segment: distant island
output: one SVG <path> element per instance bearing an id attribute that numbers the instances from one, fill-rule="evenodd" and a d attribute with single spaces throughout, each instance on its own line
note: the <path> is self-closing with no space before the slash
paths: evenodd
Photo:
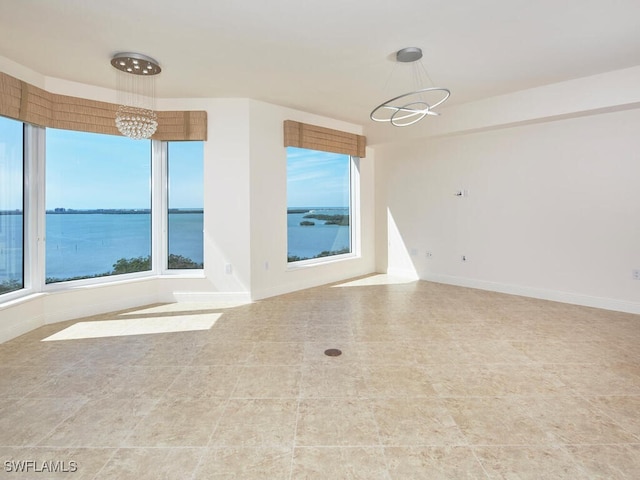
<path id="1" fill-rule="evenodd" d="M 349 226 L 349 215 L 337 214 L 330 215 L 322 214 L 308 213 L 302 218 L 310 218 L 318 220 L 324 220 L 326 225 L 332 225 Z"/>
<path id="2" fill-rule="evenodd" d="M 346 207 L 342 208 L 334 207 L 329 207 L 325 208 L 287 208 L 287 214 L 304 214 L 303 219 L 312 219 L 324 221 L 324 225 L 328 225 L 349 226 L 350 218 L 350 214 L 335 214 L 317 213 L 314 211 L 319 210 L 324 211 L 339 210 L 344 211 L 349 209 Z M 315 222 L 304 220 L 298 225 L 303 226 L 311 226 L 315 225 Z"/>
<path id="3" fill-rule="evenodd" d="M 52 210 L 46 210 L 46 214 L 121 214 L 150 214 L 152 209 L 88 209 L 84 210 L 59 207 Z M 167 213 L 176 214 L 186 214 L 190 213 L 192 214 L 196 213 L 202 214 L 204 210 L 195 208 L 193 209 L 169 209 Z"/>

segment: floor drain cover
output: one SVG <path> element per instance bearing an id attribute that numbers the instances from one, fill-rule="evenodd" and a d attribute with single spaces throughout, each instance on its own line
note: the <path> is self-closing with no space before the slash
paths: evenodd
<path id="1" fill-rule="evenodd" d="M 341 350 L 337 349 L 327 349 L 329 350 L 325 350 L 324 354 L 328 356 L 334 357 L 342 354 Z"/>

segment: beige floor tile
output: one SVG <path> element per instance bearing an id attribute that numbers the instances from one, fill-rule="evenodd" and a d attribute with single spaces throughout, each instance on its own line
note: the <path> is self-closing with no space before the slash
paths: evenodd
<path id="1" fill-rule="evenodd" d="M 346 398 L 344 399 L 311 399 L 301 400 L 298 413 L 296 436 L 296 446 L 379 446 L 380 442 L 377 425 L 368 401 Z"/>
<path id="2" fill-rule="evenodd" d="M 355 342 L 394 342 L 407 340 L 402 331 L 395 329 L 388 323 L 376 322 L 374 323 L 368 323 L 358 326 L 353 329 L 353 338 Z"/>
<path id="3" fill-rule="evenodd" d="M 66 419 L 79 410 L 87 400 L 76 396 L 75 398 L 26 398 L 12 403 L 0 411 L 0 446 L 35 446 L 50 432 Z"/>
<path id="4" fill-rule="evenodd" d="M 389 467 L 390 476 L 392 480 L 484 480 L 488 478 L 470 447 L 385 447 L 385 454 Z"/>
<path id="5" fill-rule="evenodd" d="M 302 342 L 258 342 L 248 356 L 246 363 L 249 365 L 284 365 L 297 366 L 302 364 L 304 359 L 304 354 L 305 344 Z"/>
<path id="6" fill-rule="evenodd" d="M 83 396 L 89 398 L 98 398 L 109 394 L 112 386 L 121 373 L 120 368 L 115 366 L 87 366 L 83 364 L 77 368 L 70 368 L 57 375 L 52 376 L 47 382 L 40 384 L 38 388 L 32 391 L 28 396 L 37 397 L 48 397 L 52 398 L 70 396 Z"/>
<path id="7" fill-rule="evenodd" d="M 171 384 L 166 391 L 166 396 L 181 397 L 221 399 L 225 399 L 230 397 L 237 383 L 240 372 L 242 372 L 242 366 L 212 365 L 197 366 L 193 365 L 182 368 L 180 372 Z"/>
<path id="8" fill-rule="evenodd" d="M 340 480 L 388 480 L 389 476 L 385 462 L 383 449 L 378 447 L 297 447 L 294 454 L 292 473 L 292 479 L 319 480 L 333 479 Z"/>
<path id="9" fill-rule="evenodd" d="M 583 397 L 558 396 L 560 397 L 542 397 L 529 406 L 529 413 L 545 431 L 554 436 L 559 443 L 574 444 L 609 444 L 637 442 L 637 438 L 625 431 L 622 427 Z"/>
<path id="10" fill-rule="evenodd" d="M 56 376 L 63 371 L 59 366 L 51 365 L 45 365 L 41 366 L 0 366 L 0 397 L 23 397 L 38 389 L 44 384 L 50 381 L 52 377 Z"/>
<path id="11" fill-rule="evenodd" d="M 460 339 L 457 344 L 463 353 L 459 363 L 480 364 L 525 364 L 532 363 L 532 359 L 523 352 L 513 346 L 513 342 L 498 340 L 490 340 L 474 342 Z"/>
<path id="12" fill-rule="evenodd" d="M 348 325 L 324 324 L 309 324 L 307 327 L 305 341 L 320 343 L 324 342 L 328 343 L 343 342 L 351 342 L 355 339 L 351 327 Z"/>
<path id="13" fill-rule="evenodd" d="M 626 431 L 635 435 L 640 443 L 640 396 L 602 396 L 600 397 L 586 397 L 590 402 L 600 409 L 602 413 L 611 418 Z"/>
<path id="14" fill-rule="evenodd" d="M 155 366 L 153 367 L 164 366 L 172 366 L 170 367 L 190 365 L 193 362 L 194 358 L 200 349 L 203 348 L 203 342 L 184 342 L 182 341 L 172 342 L 170 337 L 165 340 L 155 342 L 135 361 L 131 365 Z"/>
<path id="15" fill-rule="evenodd" d="M 306 323 L 296 323 L 270 324 L 260 323 L 252 326 L 248 329 L 244 330 L 247 340 L 257 342 L 303 342 L 313 340 L 308 336 Z"/>
<path id="16" fill-rule="evenodd" d="M 359 358 L 363 365 L 412 365 L 417 363 L 417 354 L 421 352 L 421 344 L 416 345 L 405 342 L 398 341 L 394 342 L 386 341 L 388 342 L 360 342 L 355 345 Z"/>
<path id="17" fill-rule="evenodd" d="M 463 445 L 467 442 L 451 415 L 439 399 L 435 398 L 416 399 L 412 398 L 397 398 L 393 399 L 380 399 L 373 402 L 373 410 L 379 429 L 379 433 L 382 444 L 392 446 L 405 446 L 420 445 L 424 446 Z"/>
<path id="18" fill-rule="evenodd" d="M 193 448 L 123 448 L 118 450 L 99 473 L 96 478 L 105 479 L 132 480 L 164 480 L 187 479 L 191 478 L 205 449 Z"/>
<path id="19" fill-rule="evenodd" d="M 414 341 L 417 339 L 421 339 L 426 342 L 431 341 L 438 341 L 451 340 L 451 338 L 445 329 L 439 325 L 432 323 L 417 322 L 407 321 L 409 322 L 391 323 L 394 339 L 406 341 Z"/>
<path id="20" fill-rule="evenodd" d="M 478 447 L 474 449 L 476 456 L 491 479 L 548 480 L 571 480 L 592 478 L 587 473 L 579 464 L 574 461 L 573 457 L 564 447 L 556 446 L 550 447 Z"/>
<path id="21" fill-rule="evenodd" d="M 365 369 L 366 381 L 370 397 L 393 397 L 406 396 L 413 397 L 434 396 L 437 394 L 432 385 L 427 372 L 430 368 L 422 366 L 417 365 L 401 365 L 397 366 L 375 365 L 370 366 Z"/>
<path id="22" fill-rule="evenodd" d="M 459 346 L 458 342 L 451 340 L 442 340 L 438 341 L 407 342 L 403 345 L 407 348 L 407 352 L 412 354 L 417 363 L 425 365 L 456 364 L 463 362 L 465 351 Z"/>
<path id="23" fill-rule="evenodd" d="M 14 345 L 9 344 L 5 346 L 6 352 L 3 356 L 2 366 L 23 366 L 40 367 L 55 366 L 61 369 L 71 367 L 86 359 L 94 345 L 94 342 L 45 342 L 35 341 L 28 344 L 29 355 L 23 355 L 25 343 L 21 342 Z"/>
<path id="24" fill-rule="evenodd" d="M 366 396 L 368 392 L 365 378 L 364 371 L 359 365 L 333 366 L 323 364 L 305 366 L 302 371 L 302 378 L 300 392 L 301 397 L 306 398 L 339 397 L 359 397 Z"/>
<path id="25" fill-rule="evenodd" d="M 128 336 L 108 338 L 104 338 L 95 340 L 95 346 L 91 348 L 87 355 L 78 366 L 99 367 L 132 365 L 139 361 L 151 347 L 148 336 L 144 335 L 138 335 L 136 336 Z"/>
<path id="26" fill-rule="evenodd" d="M 41 441 L 39 445 L 54 446 L 81 447 L 119 447 L 122 443 L 131 433 L 138 423 L 151 411 L 157 400 L 146 398 L 131 398 L 123 399 L 109 396 L 90 400 L 77 411 L 61 423 Z"/>
<path id="27" fill-rule="evenodd" d="M 177 398 L 168 396 L 161 399 L 146 416 L 139 421 L 131 433 L 122 444 L 127 446 L 144 447 L 194 447 L 207 446 L 212 433 L 216 427 L 224 410 L 225 400 L 206 398 L 193 398 L 189 397 Z"/>
<path id="28" fill-rule="evenodd" d="M 454 420 L 470 445 L 540 445 L 551 444 L 556 440 L 553 436 L 542 429 L 538 421 L 534 420 L 528 413 L 529 407 L 523 405 L 521 397 L 468 397 L 464 398 L 447 398 L 442 400 Z"/>
<path id="29" fill-rule="evenodd" d="M 100 398 L 108 395 L 123 397 L 135 396 L 144 397 L 157 397 L 163 394 L 181 370 L 181 367 L 122 366 L 111 365 L 103 366 L 88 366 L 83 364 L 54 376 L 39 388 L 31 392 L 28 396 L 37 397 L 50 397 L 83 396 L 89 398 Z"/>
<path id="30" fill-rule="evenodd" d="M 569 390 L 566 386 L 553 371 L 549 371 L 542 366 L 529 364 L 523 365 L 498 364 L 478 365 L 437 365 L 429 367 L 427 376 L 436 392 L 443 396 L 494 396 L 517 395 L 547 395 L 564 393 Z"/>
<path id="31" fill-rule="evenodd" d="M 291 448 L 285 447 L 222 447 L 208 449 L 204 455 L 193 479 L 212 480 L 219 479 L 229 480 L 233 479 L 244 480 L 290 480 L 290 475 L 292 452 Z"/>
<path id="32" fill-rule="evenodd" d="M 300 367 L 290 366 L 246 366 L 241 369 L 238 380 L 232 395 L 233 398 L 296 398 L 299 396 L 302 372 Z"/>
<path id="33" fill-rule="evenodd" d="M 241 306 L 189 304 L 156 305 L 48 325 L 0 346 L 0 454 L 12 460 L 18 451 L 67 459 L 77 456 L 86 467 L 79 478 L 288 478 L 401 478 L 539 478 L 572 478 L 636 479 L 640 445 L 640 385 L 640 316 L 427 282 L 379 284 L 384 275 L 360 278 L 262 300 Z M 158 333 L 41 341 L 71 326 L 91 333 L 91 322 L 117 322 L 134 326 L 155 318 Z M 194 325 L 216 316 L 216 323 L 208 330 L 166 333 L 159 330 L 188 318 Z M 323 352 L 338 347 L 343 355 L 331 358 Z"/>
<path id="34" fill-rule="evenodd" d="M 556 370 L 562 380 L 578 394 L 591 395 L 640 395 L 640 365 L 634 364 L 591 365 L 573 364 L 556 365 Z"/>
<path id="35" fill-rule="evenodd" d="M 568 447 L 574 458 L 586 471 L 583 478 L 598 480 L 635 480 L 640 478 L 640 444 L 632 445 L 577 445 Z"/>
<path id="36" fill-rule="evenodd" d="M 512 342 L 513 347 L 520 351 L 534 362 L 542 363 L 565 364 L 603 364 L 628 360 L 633 358 L 627 351 L 612 344 L 599 340 L 595 341 L 574 342 L 552 341 L 532 341 Z"/>
<path id="37" fill-rule="evenodd" d="M 259 447 L 264 446 L 292 446 L 293 442 L 296 421 L 297 401 L 292 399 L 232 399 L 228 402 L 220 421 L 211 438 L 210 446 L 214 447 L 223 446 Z"/>
<path id="38" fill-rule="evenodd" d="M 192 365 L 242 365 L 246 363 L 254 347 L 254 343 L 250 342 L 243 342 L 231 341 L 227 342 L 213 341 L 202 346 L 193 358 Z"/>
<path id="39" fill-rule="evenodd" d="M 157 397 L 163 394 L 183 369 L 180 367 L 174 367 L 166 366 L 162 367 L 148 366 L 128 366 L 119 368 L 116 378 L 112 380 L 109 386 L 111 395 L 122 397 Z"/>
<path id="40" fill-rule="evenodd" d="M 0 447 L 0 458 L 2 462 L 0 468 L 0 478 L 26 480 L 36 480 L 40 479 L 55 480 L 64 479 L 93 480 L 117 449 L 99 448 L 58 448 L 36 447 L 30 448 L 18 447 Z"/>

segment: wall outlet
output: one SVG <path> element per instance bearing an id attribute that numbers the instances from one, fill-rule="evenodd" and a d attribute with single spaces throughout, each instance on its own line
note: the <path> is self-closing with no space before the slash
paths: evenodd
<path id="1" fill-rule="evenodd" d="M 231 274 L 232 272 L 232 264 L 228 263 L 226 263 L 225 266 L 225 273 L 227 274 Z"/>
<path id="2" fill-rule="evenodd" d="M 640 269 L 635 269 L 633 270 L 632 271 L 632 275 L 633 279 L 638 280 L 640 280 Z"/>
<path id="3" fill-rule="evenodd" d="M 433 255 L 431 251 L 427 251 L 425 255 L 427 259 L 428 258 L 432 258 Z"/>

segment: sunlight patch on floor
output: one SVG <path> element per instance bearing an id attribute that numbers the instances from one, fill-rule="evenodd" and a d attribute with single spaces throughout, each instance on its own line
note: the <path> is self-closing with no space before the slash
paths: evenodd
<path id="1" fill-rule="evenodd" d="M 218 312 L 204 315 L 189 315 L 177 317 L 156 317 L 136 319 L 89 321 L 79 322 L 44 339 L 41 341 L 52 341 L 122 336 L 182 332 L 205 330 L 210 329 L 223 314 Z"/>

